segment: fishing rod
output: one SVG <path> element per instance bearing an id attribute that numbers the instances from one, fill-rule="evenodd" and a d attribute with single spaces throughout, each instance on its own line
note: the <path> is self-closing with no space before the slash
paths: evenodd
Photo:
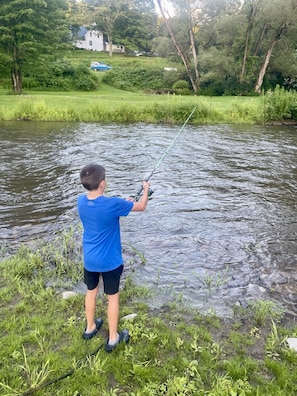
<path id="1" fill-rule="evenodd" d="M 172 141 L 163 154 L 155 165 L 153 169 L 149 175 L 145 180 L 147 182 L 148 182 L 158 168 L 169 151 L 176 141 L 186 125 L 192 116 L 194 112 L 195 112 L 197 107 L 194 107 L 190 114 L 176 135 Z M 143 189 L 143 186 L 141 186 L 134 197 L 134 201 L 138 201 L 140 199 L 141 193 Z M 149 192 L 149 196 L 154 192 L 150 189 Z"/>

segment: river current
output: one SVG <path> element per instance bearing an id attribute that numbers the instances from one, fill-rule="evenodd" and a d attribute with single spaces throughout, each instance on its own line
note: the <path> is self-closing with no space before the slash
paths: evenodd
<path id="1" fill-rule="evenodd" d="M 271 299 L 281 304 L 287 313 L 297 315 L 297 163 L 297 131 L 295 127 L 279 126 L 195 126 L 187 125 L 150 179 L 153 195 L 144 213 L 131 213 L 121 224 L 124 260 L 130 262 L 137 251 L 145 257 L 145 265 L 137 266 L 133 273 L 133 280 L 155 291 L 154 305 L 181 298 L 188 304 L 204 312 L 212 311 L 220 315 L 231 315 L 233 304 L 245 304 L 259 298 Z M 71 123 L 0 122 L 1 148 L 0 239 L 1 246 L 15 247 L 37 238 L 45 238 L 72 224 L 78 224 L 76 205 L 77 195 L 85 192 L 79 182 L 79 170 L 90 161 L 102 164 L 107 170 L 107 194 L 125 197 L 135 194 L 141 185 L 141 180 L 149 175 L 179 131 L 179 126 L 139 124 L 127 125 L 111 125 Z"/>

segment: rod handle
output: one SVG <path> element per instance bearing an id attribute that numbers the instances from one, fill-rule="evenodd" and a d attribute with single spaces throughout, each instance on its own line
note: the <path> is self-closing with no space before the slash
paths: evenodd
<path id="1" fill-rule="evenodd" d="M 140 198 L 141 194 L 143 190 L 143 185 L 141 185 L 141 186 L 134 197 L 134 201 L 138 201 Z M 153 193 L 154 192 L 150 187 L 149 189 L 148 194 L 149 198 Z M 149 176 L 144 179 L 145 182 L 148 182 L 149 181 L 152 174 L 152 172 Z"/>

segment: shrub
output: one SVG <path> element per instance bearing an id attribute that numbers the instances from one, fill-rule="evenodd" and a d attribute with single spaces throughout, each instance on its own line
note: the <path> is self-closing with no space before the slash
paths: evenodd
<path id="1" fill-rule="evenodd" d="M 178 54 L 170 54 L 167 58 L 168 61 L 171 62 L 181 64 L 183 64 L 183 62 L 181 58 Z"/>
<path id="2" fill-rule="evenodd" d="M 185 89 L 189 88 L 188 83 L 187 81 L 183 80 L 180 80 L 176 81 L 173 85 L 173 89 Z"/>
<path id="3" fill-rule="evenodd" d="M 142 67 L 136 68 L 129 68 L 116 67 L 105 74 L 102 81 L 116 88 L 129 91 L 146 90 L 156 90 L 166 88 L 163 77 L 163 68 L 146 68 Z"/>
<path id="4" fill-rule="evenodd" d="M 55 91 L 59 90 L 68 91 L 72 90 L 85 91 L 89 91 L 96 90 L 98 86 L 98 81 L 95 75 L 91 72 L 89 68 L 83 65 L 73 65 L 67 61 L 63 60 L 57 60 L 57 61 L 48 63 L 40 67 L 32 68 L 26 74 L 23 79 L 23 88 L 28 89 L 41 89 Z"/>
<path id="5" fill-rule="evenodd" d="M 286 92 L 283 87 L 277 86 L 275 90 L 266 92 L 263 98 L 264 110 L 264 119 L 266 122 L 269 121 L 285 119 L 297 119 L 297 92 L 291 90 Z"/>
<path id="6" fill-rule="evenodd" d="M 187 81 L 183 80 L 178 80 L 173 84 L 173 88 L 176 94 L 184 95 L 188 95 L 190 94 L 189 85 Z"/>

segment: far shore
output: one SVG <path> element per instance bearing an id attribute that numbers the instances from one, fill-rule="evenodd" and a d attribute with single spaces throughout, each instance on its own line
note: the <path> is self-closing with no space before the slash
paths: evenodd
<path id="1" fill-rule="evenodd" d="M 65 121 L 117 123 L 138 122 L 182 124 L 191 112 L 193 108 L 197 108 L 189 123 L 194 124 L 210 124 L 227 123 L 232 124 L 241 123 L 250 124 L 263 124 L 263 106 L 261 97 L 245 97 L 241 96 L 227 97 L 217 97 L 147 94 L 139 92 L 127 92 L 103 85 L 99 91 L 93 92 L 26 92 L 21 96 L 10 95 L 4 90 L 0 90 L 1 103 L 0 108 L 0 121 L 22 120 L 27 121 Z"/>

